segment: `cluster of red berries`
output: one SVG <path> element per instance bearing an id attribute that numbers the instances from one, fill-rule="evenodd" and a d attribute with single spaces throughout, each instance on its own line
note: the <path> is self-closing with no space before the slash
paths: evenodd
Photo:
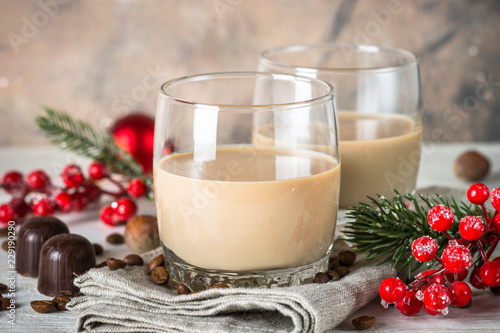
<path id="1" fill-rule="evenodd" d="M 97 202 L 103 194 L 112 196 L 116 201 L 101 208 L 100 219 L 107 225 L 117 225 L 126 221 L 137 213 L 137 206 L 133 199 L 145 196 L 149 190 L 141 178 L 134 178 L 127 184 L 123 184 L 111 177 L 102 163 L 92 162 L 87 169 L 89 177 L 85 178 L 80 167 L 74 164 L 65 166 L 60 176 L 64 186 L 60 187 L 53 185 L 48 175 L 43 170 L 33 170 L 25 178 L 19 171 L 12 171 L 5 173 L 1 179 L 0 186 L 12 196 L 10 201 L 0 205 L 0 225 L 5 225 L 12 220 L 20 223 L 30 212 L 35 216 L 43 216 L 52 215 L 57 212 L 65 213 L 72 211 L 81 211 L 90 204 Z M 105 179 L 112 183 L 119 189 L 115 192 L 110 192 L 99 186 L 97 181 Z"/>
<path id="2" fill-rule="evenodd" d="M 490 192 L 488 187 L 481 183 L 477 183 L 470 186 L 467 193 L 468 200 L 473 204 L 481 206 L 483 216 L 466 216 L 459 220 L 459 227 L 460 239 L 454 239 L 448 232 L 454 223 L 455 217 L 453 211 L 444 205 L 438 204 L 428 211 L 427 222 L 433 230 L 443 233 L 448 239 L 448 245 L 443 251 L 441 257 L 437 256 L 437 244 L 431 237 L 425 236 L 419 238 L 414 241 L 411 248 L 414 257 L 421 262 L 427 262 L 433 259 L 440 263 L 441 267 L 437 269 L 431 269 L 417 275 L 414 281 L 407 286 L 398 278 L 389 278 L 384 280 L 379 287 L 379 292 L 384 308 L 391 304 L 395 304 L 397 309 L 403 314 L 409 316 L 417 314 L 423 307 L 426 312 L 432 315 L 447 314 L 449 304 L 460 308 L 470 301 L 472 292 L 468 284 L 463 282 L 469 274 L 469 269 L 472 262 L 471 250 L 473 246 L 477 247 L 481 256 L 481 264 L 474 266 L 468 280 L 472 286 L 479 289 L 492 288 L 500 286 L 500 257 L 488 260 L 495 249 L 500 237 L 500 187 Z M 489 197 L 495 213 L 490 217 L 485 205 Z M 490 243 L 487 253 L 484 248 L 483 243 Z"/>

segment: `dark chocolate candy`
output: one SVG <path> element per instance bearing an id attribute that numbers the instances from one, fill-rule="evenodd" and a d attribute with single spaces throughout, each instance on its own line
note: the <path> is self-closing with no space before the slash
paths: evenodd
<path id="1" fill-rule="evenodd" d="M 30 219 L 23 224 L 18 233 L 17 242 L 16 266 L 17 272 L 25 276 L 36 277 L 38 276 L 40 252 L 43 244 L 51 237 L 60 234 L 69 233 L 68 227 L 60 220 L 51 216 L 44 216 L 42 217 L 35 217 Z"/>
<path id="2" fill-rule="evenodd" d="M 38 289 L 40 293 L 50 296 L 74 296 L 79 294 L 79 289 L 73 285 L 73 278 L 84 273 L 95 266 L 96 261 L 93 245 L 85 238 L 79 235 L 73 234 L 61 234 L 51 238 L 43 245 L 40 255 L 40 263 L 38 285 Z"/>

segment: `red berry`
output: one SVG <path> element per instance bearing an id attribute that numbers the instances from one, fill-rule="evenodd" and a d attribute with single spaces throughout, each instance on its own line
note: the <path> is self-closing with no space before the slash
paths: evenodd
<path id="1" fill-rule="evenodd" d="M 496 261 L 488 261 L 481 266 L 480 270 L 479 275 L 481 279 L 486 286 L 492 287 L 496 287 L 500 285 L 500 262 Z"/>
<path id="2" fill-rule="evenodd" d="M 454 221 L 454 216 L 453 211 L 449 208 L 442 204 L 438 204 L 429 210 L 427 220 L 430 227 L 436 231 L 444 232 L 448 230 L 452 225 Z"/>
<path id="3" fill-rule="evenodd" d="M 440 315 L 442 314 L 442 311 L 437 310 L 433 310 L 424 305 L 424 310 L 429 314 L 433 316 Z"/>
<path id="4" fill-rule="evenodd" d="M 423 302 L 417 299 L 415 290 L 408 290 L 406 293 L 405 297 L 399 302 L 396 305 L 397 308 L 403 315 L 410 316 L 417 314 L 421 309 L 423 305 Z"/>
<path id="5" fill-rule="evenodd" d="M 428 262 L 434 258 L 437 251 L 437 246 L 434 240 L 430 237 L 426 236 L 422 236 L 414 241 L 411 248 L 413 254 L 416 259 L 421 262 Z"/>
<path id="6" fill-rule="evenodd" d="M 88 168 L 88 172 L 91 178 L 95 180 L 98 180 L 104 178 L 107 174 L 107 173 L 103 164 L 99 162 L 95 161 L 91 163 Z"/>
<path id="7" fill-rule="evenodd" d="M 469 280 L 472 286 L 477 289 L 483 289 L 487 288 L 487 287 L 481 279 L 480 274 L 480 267 L 478 266 L 474 266 L 474 268 L 470 276 Z"/>
<path id="8" fill-rule="evenodd" d="M 493 261 L 500 262 L 500 257 L 497 257 L 493 259 Z"/>
<path id="9" fill-rule="evenodd" d="M 445 272 L 445 274 L 447 281 L 451 283 L 455 281 L 462 281 L 466 278 L 468 274 L 468 270 L 465 270 L 459 273 L 455 273 L 448 271 Z"/>
<path id="10" fill-rule="evenodd" d="M 467 283 L 459 281 L 456 281 L 451 284 L 448 288 L 449 291 L 451 296 L 451 304 L 457 307 L 461 307 L 467 304 L 471 298 L 472 294 L 472 292 L 470 288 Z"/>
<path id="11" fill-rule="evenodd" d="M 439 284 L 433 284 L 425 290 L 424 295 L 424 303 L 427 308 L 434 311 L 442 311 L 447 308 L 451 301 L 450 293 L 447 288 L 443 285 Z"/>
<path id="12" fill-rule="evenodd" d="M 493 225 L 497 233 L 500 233 L 500 213 L 497 213 L 495 216 L 493 223 Z"/>
<path id="13" fill-rule="evenodd" d="M 83 193 L 84 193 L 89 203 L 98 201 L 101 195 L 102 191 L 96 185 L 92 184 L 86 184 L 84 190 L 83 188 Z"/>
<path id="14" fill-rule="evenodd" d="M 119 222 L 117 218 L 115 218 L 115 209 L 110 205 L 105 205 L 107 206 L 103 206 L 100 212 L 99 216 L 102 222 L 107 225 L 114 226 L 118 224 L 119 224 Z"/>
<path id="15" fill-rule="evenodd" d="M 27 177 L 27 183 L 30 188 L 34 190 L 41 190 L 45 189 L 49 184 L 50 186 L 50 180 L 48 176 L 44 171 L 40 170 L 35 170 L 31 172 L 30 172 Z"/>
<path id="16" fill-rule="evenodd" d="M 147 191 L 147 188 L 142 179 L 138 178 L 135 178 L 130 181 L 128 188 L 128 193 L 133 197 L 137 198 L 141 197 L 145 195 Z"/>
<path id="17" fill-rule="evenodd" d="M 446 268 L 448 270 L 453 273 L 459 273 L 465 270 L 470 266 L 472 258 L 470 251 L 464 246 L 460 245 L 450 245 L 443 251 L 442 258 L 443 264 Z"/>
<path id="18" fill-rule="evenodd" d="M 30 207 L 25 201 L 23 198 L 13 198 L 10 203 L 14 208 L 17 215 L 17 217 L 23 217 L 29 213 L 30 211 Z"/>
<path id="19" fill-rule="evenodd" d="M 54 200 L 56 204 L 58 209 L 62 212 L 68 212 L 72 209 L 72 204 L 71 200 L 72 198 L 71 194 L 67 193 L 68 192 L 60 191 L 54 198 Z"/>
<path id="20" fill-rule="evenodd" d="M 399 278 L 391 277 L 383 280 L 379 288 L 379 293 L 382 300 L 390 304 L 394 304 L 399 302 L 405 297 L 406 293 L 406 286 Z"/>
<path id="21" fill-rule="evenodd" d="M 133 216 L 134 216 L 137 210 L 136 204 L 131 199 L 127 198 L 122 198 L 116 201 L 115 213 L 119 220 L 126 221 L 129 219 Z"/>
<path id="22" fill-rule="evenodd" d="M 444 276 L 441 274 L 428 278 L 426 278 L 429 284 L 429 285 L 435 283 L 439 284 L 443 284 L 445 283 Z M 423 272 L 417 275 L 417 278 L 422 279 L 420 278 L 424 278 L 429 275 L 435 272 L 435 270 L 431 269 L 428 270 Z"/>
<path id="23" fill-rule="evenodd" d="M 11 193 L 12 193 L 21 188 L 24 186 L 24 182 L 23 177 L 21 173 L 16 171 L 12 171 L 5 173 L 2 178 L 1 184 L 2 184 L 6 192 Z"/>
<path id="24" fill-rule="evenodd" d="M 499 211 L 500 209 L 500 188 L 499 188 L 492 190 L 490 200 L 492 205 L 495 210 Z"/>
<path id="25" fill-rule="evenodd" d="M 0 225 L 7 225 L 8 222 L 17 219 L 17 215 L 15 209 L 11 203 L 6 203 L 1 205 L 0 206 Z"/>
<path id="26" fill-rule="evenodd" d="M 465 239 L 470 241 L 474 241 L 479 239 L 482 235 L 484 230 L 484 226 L 480 217 L 476 216 L 466 216 L 460 220 L 459 227 L 459 231 L 461 236 Z"/>
<path id="27" fill-rule="evenodd" d="M 42 197 L 35 200 L 34 201 L 32 205 L 33 214 L 36 216 L 46 216 L 54 214 L 55 210 L 55 206 L 52 201 L 47 198 L 48 197 Z"/>
<path id="28" fill-rule="evenodd" d="M 65 167 L 60 175 L 62 179 L 65 186 L 69 188 L 74 188 L 79 186 L 83 183 L 84 179 L 82 172 L 79 166 L 78 166 L 74 164 L 70 164 Z"/>
<path id="29" fill-rule="evenodd" d="M 478 205 L 484 204 L 487 200 L 489 196 L 489 190 L 487 186 L 481 183 L 476 183 L 472 185 L 468 189 L 467 193 L 467 197 L 469 201 L 473 204 Z"/>
<path id="30" fill-rule="evenodd" d="M 88 198 L 86 196 L 84 192 L 81 192 L 79 191 L 72 194 L 71 203 L 72 201 L 72 209 L 75 211 L 82 211 L 86 206 L 88 202 Z"/>

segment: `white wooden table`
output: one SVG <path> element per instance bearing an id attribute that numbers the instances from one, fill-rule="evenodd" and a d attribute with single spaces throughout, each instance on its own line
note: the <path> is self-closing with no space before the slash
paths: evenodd
<path id="1" fill-rule="evenodd" d="M 376 324 L 370 331 L 383 332 L 412 331 L 417 332 L 471 332 L 500 331 L 500 296 L 494 296 L 484 291 L 474 291 L 473 306 L 468 309 L 450 308 L 450 313 L 446 316 L 433 317 L 422 312 L 418 316 L 408 317 L 403 316 L 393 308 L 385 309 L 375 300 L 354 314 L 331 332 L 355 332 L 350 319 L 363 315 L 376 316 Z M 453 162 L 458 155 L 467 149 L 474 148 L 488 155 L 492 163 L 491 175 L 484 181 L 490 188 L 500 187 L 500 143 L 492 144 L 450 144 L 428 145 L 421 164 L 418 182 L 418 188 L 440 186 L 462 188 L 464 194 L 469 184 L 456 178 L 453 171 Z M 15 297 L 17 307 L 15 311 L 15 325 L 8 324 L 10 312 L 0 311 L 0 332 L 75 332 L 77 313 L 67 312 L 55 312 L 48 314 L 39 314 L 34 312 L 29 305 L 30 301 L 37 299 L 51 299 L 38 293 L 36 279 L 15 275 L 16 288 Z M 13 168 L 25 173 L 37 168 L 45 170 L 56 182 L 64 164 L 75 163 L 85 167 L 89 161 L 54 147 L 27 147 L 0 147 L 0 175 Z M 114 246 L 106 243 L 106 236 L 115 232 L 123 233 L 123 227 L 107 227 L 98 220 L 98 209 L 77 213 L 65 214 L 60 217 L 69 225 L 70 232 L 83 235 L 93 242 L 104 245 L 105 253 L 97 258 L 98 262 L 108 257 L 121 258 L 130 252 L 125 245 Z M 0 282 L 5 283 L 10 274 L 7 265 L 7 254 L 0 250 Z M 150 202 L 140 202 L 139 214 L 155 214 L 154 204 Z M 0 203 L 8 201 L 8 195 L 1 191 L 0 196 Z"/>

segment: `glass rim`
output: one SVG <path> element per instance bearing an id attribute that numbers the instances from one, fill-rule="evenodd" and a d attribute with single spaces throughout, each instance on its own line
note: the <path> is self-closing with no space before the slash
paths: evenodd
<path id="1" fill-rule="evenodd" d="M 418 65 L 418 59 L 416 55 L 410 51 L 398 48 L 392 47 L 363 44 L 333 43 L 318 43 L 314 44 L 295 44 L 282 46 L 265 50 L 260 53 L 260 61 L 273 66 L 283 68 L 293 68 L 300 69 L 311 72 L 318 71 L 322 71 L 336 73 L 347 73 L 352 72 L 361 73 L 365 72 L 370 73 L 394 71 L 408 68 L 413 66 Z M 283 52 L 287 53 L 306 50 L 319 49 L 323 48 L 329 50 L 340 49 L 355 49 L 361 53 L 371 53 L 380 52 L 396 54 L 405 56 L 409 60 L 401 64 L 384 66 L 360 67 L 339 67 L 337 68 L 331 67 L 309 66 L 295 65 L 284 62 L 271 59 L 269 57 L 272 53 Z"/>
<path id="2" fill-rule="evenodd" d="M 336 91 L 332 85 L 322 80 L 299 75 L 268 72 L 260 72 L 244 71 L 242 72 L 218 72 L 206 73 L 184 76 L 167 81 L 160 86 L 160 97 L 169 99 L 181 103 L 198 107 L 226 109 L 261 109 L 285 107 L 299 107 L 317 103 L 324 100 L 333 99 Z M 265 76 L 276 79 L 286 80 L 292 82 L 296 81 L 303 82 L 307 82 L 321 86 L 326 87 L 326 93 L 322 93 L 317 97 L 288 103 L 266 104 L 226 104 L 210 103 L 177 97 L 171 94 L 167 93 L 166 89 L 177 84 L 181 84 L 186 82 L 209 81 L 216 79 L 220 79 L 233 77 L 246 78 L 256 77 L 258 76 Z"/>

